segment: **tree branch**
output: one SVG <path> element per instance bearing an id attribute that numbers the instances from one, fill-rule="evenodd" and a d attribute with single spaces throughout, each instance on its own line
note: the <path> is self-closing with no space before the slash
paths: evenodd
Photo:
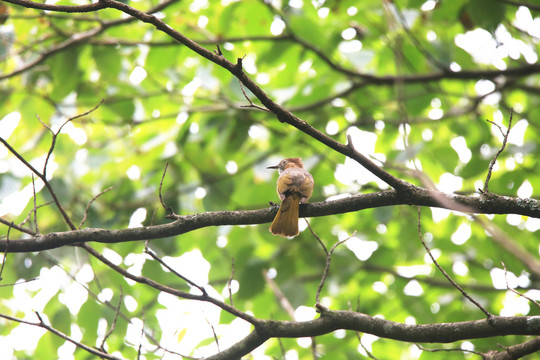
<path id="1" fill-rule="evenodd" d="M 37 235 L 30 239 L 10 239 L 8 252 L 26 252 L 46 250 L 83 242 L 115 243 L 163 238 L 184 234 L 197 229 L 212 226 L 260 224 L 271 222 L 277 209 L 271 208 L 247 211 L 220 211 L 178 216 L 176 220 L 170 223 L 140 228 L 136 228 L 112 230 L 94 228 Z M 445 208 L 450 210 L 489 214 L 518 214 L 540 218 L 540 201 L 532 199 L 524 199 L 501 196 L 493 194 L 488 198 L 459 195 L 450 195 L 433 191 L 415 187 L 415 192 L 406 197 L 394 190 L 358 195 L 339 200 L 305 204 L 300 205 L 300 217 L 317 217 L 358 211 L 364 209 L 396 205 L 410 205 Z M 0 251 L 4 251 L 7 245 L 5 240 L 0 240 Z"/>
<path id="2" fill-rule="evenodd" d="M 186 292 L 167 286 L 147 277 L 134 275 L 127 270 L 113 263 L 93 248 L 86 244 L 81 244 L 79 246 L 86 251 L 92 256 L 104 264 L 124 277 L 132 280 L 138 283 L 145 284 L 159 291 L 163 292 L 186 299 L 195 300 L 211 303 L 235 316 L 248 322 L 254 325 L 260 321 L 252 316 L 235 308 L 232 306 L 210 296 L 205 293 L 201 295 L 198 295 Z"/>
<path id="3" fill-rule="evenodd" d="M 536 337 L 529 341 L 504 348 L 504 350 L 499 352 L 491 351 L 486 354 L 484 354 L 483 359 L 488 360 L 514 360 L 533 353 L 540 350 L 540 337 Z"/>
<path id="4" fill-rule="evenodd" d="M 371 334 L 385 338 L 408 342 L 448 343 L 461 340 L 510 335 L 535 335 L 540 334 L 540 317 L 536 316 L 518 317 L 506 317 L 494 316 L 489 319 L 449 323 L 443 323 L 412 325 L 394 322 L 352 311 L 334 311 L 325 309 L 319 318 L 311 321 L 300 322 L 265 320 L 255 326 L 255 330 L 242 340 L 222 352 L 206 358 L 210 360 L 236 359 L 247 354 L 270 338 L 275 337 L 287 338 L 310 337 L 326 334 L 339 329 L 352 330 Z"/>
<path id="5" fill-rule="evenodd" d="M 33 322 L 24 320 L 6 315 L 0 313 L 0 317 L 11 321 L 20 322 L 18 323 L 39 327 L 45 329 L 50 332 L 66 341 L 70 342 L 77 347 L 82 349 L 89 353 L 104 359 L 116 360 L 120 360 L 120 358 L 111 355 L 105 352 L 99 350 L 93 347 L 89 346 L 77 341 L 44 322 L 40 314 L 36 312 L 39 322 Z"/>

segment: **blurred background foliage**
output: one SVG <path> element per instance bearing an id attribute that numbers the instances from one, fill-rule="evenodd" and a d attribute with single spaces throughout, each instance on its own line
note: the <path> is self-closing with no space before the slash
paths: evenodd
<path id="1" fill-rule="evenodd" d="M 442 190 L 473 194 L 482 187 L 491 158 L 501 146 L 502 134 L 488 119 L 506 128 L 513 107 L 513 125 L 507 149 L 498 157 L 489 190 L 507 196 L 534 197 L 540 184 L 537 168 L 540 79 L 536 65 L 540 37 L 538 7 L 489 0 L 421 1 L 249 1 L 173 1 L 155 14 L 189 38 L 212 50 L 219 45 L 226 59 L 243 58 L 244 70 L 269 96 L 314 127 L 345 143 L 349 133 L 359 151 L 383 163 L 391 173 L 421 186 L 426 177 Z M 263 208 L 278 200 L 275 190 L 276 174 L 264 168 L 286 157 L 301 157 L 317 183 L 311 202 L 387 189 L 359 166 L 292 127 L 279 122 L 270 114 L 250 107 L 236 78 L 148 25 L 128 20 L 121 12 L 109 9 L 87 14 L 44 12 L 0 3 L 0 135 L 34 165 L 42 168 L 51 143 L 51 134 L 41 121 L 55 130 L 69 118 L 95 107 L 103 98 L 103 104 L 91 114 L 67 123 L 59 136 L 47 171 L 51 183 L 76 224 L 82 220 L 88 202 L 105 188 L 114 187 L 93 202 L 84 226 L 114 229 L 167 222 L 157 191 L 166 162 L 170 165 L 163 183 L 164 201 L 179 214 Z M 181 300 L 178 312 L 164 296 L 142 285 L 135 285 L 73 247 L 38 253 L 7 255 L 2 284 L 38 277 L 34 282 L 0 288 L 0 312 L 36 321 L 33 310 L 41 311 L 56 328 L 92 346 L 99 346 L 115 315 L 116 304 L 121 300 L 120 315 L 105 348 L 127 358 L 136 358 L 140 341 L 147 359 L 163 357 L 155 342 L 185 355 L 202 356 L 216 351 L 211 324 L 225 343 L 226 332 L 236 333 L 236 341 L 244 337 L 232 315 L 218 312 L 216 317 Z M 480 319 L 484 315 L 464 299 L 437 271 L 419 241 L 417 208 L 397 206 L 310 219 L 311 227 L 327 246 L 355 234 L 334 252 L 330 274 L 322 294 L 323 304 L 333 309 L 351 309 L 397 322 L 430 323 Z M 259 318 L 290 319 L 269 283 L 274 282 L 300 318 L 312 307 L 325 262 L 324 252 L 308 229 L 292 240 L 272 236 L 265 225 L 203 228 L 177 237 L 150 241 L 151 249 L 178 264 L 199 264 L 184 269 L 225 299 L 234 258 L 234 306 Z M 539 308 L 506 289 L 503 264 L 509 284 L 539 300 L 538 277 L 520 258 L 494 241 L 481 222 L 463 214 L 429 208 L 421 209 L 423 235 L 440 263 L 464 289 L 494 314 L 539 315 Z M 363 358 L 368 351 L 378 358 L 462 359 L 463 352 L 426 352 L 411 344 L 360 334 L 338 332 L 316 338 L 317 352 L 330 359 Z M 6 220 L 32 227 L 32 179 L 26 168 L 5 147 L 0 148 L 0 215 Z M 20 325 L 1 320 L 1 341 L 27 335 L 31 346 L 10 345 L 10 355 L 19 359 L 90 358 L 51 334 L 38 333 L 31 342 L 29 333 L 16 330 Z M 127 242 L 112 245 L 90 244 L 133 271 L 187 291 L 189 287 L 143 255 L 144 242 Z M 512 242 L 538 260 L 538 220 L 515 215 L 489 217 Z M 311 346 L 304 339 L 269 340 L 254 357 L 313 359 Z M 461 348 L 483 352 L 525 341 L 517 336 L 466 341 L 448 345 L 425 345 L 430 348 Z M 38 209 L 38 224 L 42 233 L 68 230 L 57 210 L 50 204 Z M 37 181 L 37 205 L 47 204 L 52 198 Z M 155 1 L 142 0 L 128 4 L 145 11 L 159 4 Z M 146 335 L 130 336 L 130 327 L 144 323 Z M 159 312 L 167 309 L 176 326 L 168 326 Z M 525 69 L 508 77 L 505 72 L 513 68 Z M 440 74 L 429 81 L 421 78 L 430 74 Z M 22 236 L 12 229 L 10 238 Z M 165 351 L 165 358 L 179 358 Z"/>

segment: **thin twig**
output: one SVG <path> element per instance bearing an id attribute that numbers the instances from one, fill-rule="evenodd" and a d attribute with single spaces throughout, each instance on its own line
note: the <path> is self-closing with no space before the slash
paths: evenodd
<path id="1" fill-rule="evenodd" d="M 145 248 L 145 253 L 146 253 L 151 256 L 154 260 L 158 261 L 159 263 L 170 271 L 175 275 L 183 280 L 191 286 L 195 287 L 201 291 L 203 296 L 208 296 L 208 295 L 205 289 L 201 286 L 195 283 L 182 275 L 175 270 L 161 259 L 148 247 Z"/>
<path id="2" fill-rule="evenodd" d="M 48 161 L 49 161 L 51 155 L 54 150 L 56 143 L 57 138 L 64 126 L 68 123 L 72 121 L 90 114 L 96 110 L 104 102 L 103 98 L 98 104 L 91 109 L 83 113 L 74 116 L 69 118 L 62 123 L 55 133 L 51 127 L 44 124 L 38 116 L 38 120 L 50 131 L 52 135 L 51 144 L 44 163 L 43 170 L 43 175 L 46 179 Z"/>
<path id="3" fill-rule="evenodd" d="M 367 356 L 371 359 L 377 360 L 377 359 L 367 348 L 362 342 L 362 338 L 360 336 L 360 332 L 356 331 L 354 333 L 358 342 L 362 348 L 366 352 Z M 347 300 L 347 304 L 349 305 L 349 311 L 353 311 L 352 308 L 351 302 Z M 360 307 L 358 303 L 359 301 L 359 299 L 355 299 L 357 300 L 356 308 L 356 312 L 358 312 L 358 310 Z"/>
<path id="4" fill-rule="evenodd" d="M 52 153 L 56 139 L 56 136 L 53 132 L 53 140 L 46 159 L 45 161 L 43 174 L 34 167 L 20 154 L 4 139 L 0 137 L 0 142 L 6 146 L 10 152 L 30 170 L 34 174 L 43 181 L 45 186 L 49 192 L 53 200 L 61 214 L 64 220 L 71 230 L 75 230 L 77 229 L 70 217 L 62 205 L 50 183 L 47 179 L 46 174 L 46 170 L 48 161 Z M 68 120 L 70 121 L 86 115 L 98 108 L 103 101 L 103 100 L 92 109 L 86 112 L 79 115 L 73 117 Z"/>
<path id="5" fill-rule="evenodd" d="M 8 320 L 32 326 L 40 327 L 69 342 L 91 354 L 92 354 L 100 358 L 112 360 L 120 360 L 120 358 L 116 357 L 104 352 L 100 351 L 93 347 L 88 346 L 84 344 L 73 339 L 67 335 L 47 324 L 46 324 L 41 316 L 38 312 L 34 312 L 38 318 L 39 322 L 33 322 L 17 318 L 7 315 L 0 313 L 0 317 Z"/>
<path id="6" fill-rule="evenodd" d="M 99 261 L 124 277 L 134 281 L 151 287 L 159 291 L 186 299 L 208 302 L 235 316 L 244 320 L 253 325 L 257 325 L 261 322 L 253 316 L 244 312 L 206 294 L 200 295 L 187 292 L 167 286 L 152 279 L 147 277 L 134 275 L 120 266 L 115 264 L 86 243 L 77 243 L 76 246 L 82 248 Z"/>
<path id="7" fill-rule="evenodd" d="M 159 188 L 159 198 L 162 206 L 168 213 L 168 215 L 174 215 L 174 212 L 171 207 L 165 204 L 163 200 L 162 193 L 162 189 L 163 183 L 166 173 L 168 166 L 168 162 L 167 162 L 164 169 L 160 183 Z"/>
<path id="8" fill-rule="evenodd" d="M 281 351 L 282 359 L 285 359 L 286 357 L 286 352 L 282 342 L 281 338 L 277 337 L 279 338 L 277 338 L 279 346 Z"/>
<path id="9" fill-rule="evenodd" d="M 484 189 L 481 191 L 484 195 L 490 192 L 488 187 L 490 178 L 491 178 L 493 168 L 500 154 L 502 153 L 506 146 L 508 138 L 511 128 L 513 117 L 513 108 L 510 108 L 510 114 L 508 127 L 506 132 L 504 132 L 501 126 L 490 120 L 486 120 L 490 123 L 496 126 L 499 130 L 503 136 L 503 140 L 502 145 L 497 152 L 493 157 L 489 164 L 488 171 L 484 185 Z"/>
<path id="10" fill-rule="evenodd" d="M 268 271 L 263 269 L 263 276 L 266 282 L 269 286 L 272 292 L 285 312 L 290 316 L 290 318 L 294 320 L 294 308 L 288 299 L 281 290 L 273 279 L 268 276 Z"/>
<path id="11" fill-rule="evenodd" d="M 120 302 L 114 306 L 109 300 L 102 301 L 97 294 L 90 289 L 86 284 L 80 281 L 72 274 L 59 264 L 58 261 L 51 256 L 46 252 L 40 252 L 40 256 L 44 257 L 50 264 L 59 268 L 67 274 L 72 280 L 78 284 L 97 302 L 106 306 L 111 309 L 115 312 L 115 318 L 120 318 L 126 321 L 127 323 L 132 324 L 131 318 L 127 315 L 123 313 L 119 310 Z M 194 359 L 194 358 L 168 349 L 160 345 L 159 341 L 150 333 L 147 330 L 145 333 L 146 337 L 152 341 L 155 346 L 165 352 L 173 354 L 183 358 L 190 359 Z M 93 280 L 98 284 L 98 288 L 102 290 L 103 288 L 99 283 L 99 279 L 96 275 Z M 17 285 L 21 283 L 32 281 L 38 279 L 36 278 L 18 282 L 11 285 Z M 9 286 L 7 285 L 0 285 L 0 286 Z M 122 291 L 122 288 L 119 289 Z"/>
<path id="12" fill-rule="evenodd" d="M 30 221 L 31 221 L 33 213 L 34 213 L 34 208 L 32 208 L 29 212 L 25 219 L 19 224 L 19 227 L 13 226 L 15 228 L 20 231 L 27 233 L 33 236 L 37 235 L 38 233 L 29 229 L 19 228 L 20 227 Z M 36 210 L 41 208 L 42 207 L 47 206 L 55 202 L 51 200 L 43 204 L 36 206 Z"/>
<path id="13" fill-rule="evenodd" d="M 35 183 L 34 174 L 32 174 L 32 179 L 33 199 L 33 208 L 34 222 L 34 226 L 36 234 L 40 234 L 37 220 L 37 209 L 36 192 Z"/>
<path id="14" fill-rule="evenodd" d="M 239 81 L 240 87 L 243 94 L 246 99 L 249 103 L 251 105 L 242 105 L 239 107 L 246 108 L 254 108 L 267 112 L 271 112 L 267 108 L 254 104 L 247 94 L 241 81 Z"/>
<path id="15" fill-rule="evenodd" d="M 215 54 L 219 56 L 223 56 L 222 50 L 221 49 L 219 43 L 216 43 L 216 49 L 214 51 Z"/>
<path id="16" fill-rule="evenodd" d="M 466 352 L 482 356 L 485 354 L 471 350 L 460 348 L 442 348 L 432 349 L 426 348 L 418 344 L 415 344 L 420 350 L 430 352 Z"/>
<path id="17" fill-rule="evenodd" d="M 500 245 L 503 249 L 526 267 L 528 272 L 532 274 L 536 278 L 540 277 L 540 261 L 535 255 L 525 248 L 517 241 L 491 221 L 484 216 L 473 215 L 472 218 L 475 222 L 479 223 L 486 232 L 490 235 L 489 239 L 493 241 L 496 244 Z"/>
<path id="18" fill-rule="evenodd" d="M 214 340 L 216 344 L 218 353 L 221 352 L 218 338 L 217 334 L 213 325 L 209 322 L 208 317 L 207 319 L 205 315 L 205 319 L 207 323 L 210 327 L 213 334 Z"/>
<path id="19" fill-rule="evenodd" d="M 316 348 L 317 346 L 316 337 L 311 337 L 311 349 L 312 355 L 314 360 L 316 360 L 320 357 L 318 353 Z"/>
<path id="20" fill-rule="evenodd" d="M 33 236 L 37 235 L 36 234 L 34 231 L 25 228 L 20 225 L 17 225 L 12 222 L 2 218 L 0 218 L 0 223 L 4 224 L 5 225 L 10 226 L 19 231 L 27 234 Z"/>
<path id="21" fill-rule="evenodd" d="M 143 314 L 143 318 L 142 322 L 140 338 L 138 348 L 137 354 L 137 358 L 138 360 L 141 359 L 142 352 L 142 348 L 143 340 L 145 334 L 144 329 L 144 316 Z"/>
<path id="22" fill-rule="evenodd" d="M 4 253 L 3 259 L 2 260 L 2 264 L 0 268 L 0 281 L 2 281 L 3 280 L 2 275 L 5 265 L 7 261 L 7 257 L 9 245 L 9 237 L 12 226 L 11 223 L 10 226 L 8 228 L 6 238 L 6 247 Z"/>
<path id="23" fill-rule="evenodd" d="M 75 230 L 76 228 L 71 219 L 64 208 L 60 202 L 56 193 L 47 179 L 47 178 L 34 167 L 5 140 L 0 137 L 0 141 L 12 154 L 38 177 L 42 180 L 54 201 L 64 220 L 71 230 Z"/>
<path id="24" fill-rule="evenodd" d="M 505 264 L 501 260 L 501 263 L 503 267 L 505 275 L 505 280 L 507 289 L 521 297 L 522 297 L 533 303 L 538 307 L 540 307 L 540 303 L 533 299 L 520 292 L 509 286 L 508 278 L 508 274 L 507 269 Z"/>
<path id="25" fill-rule="evenodd" d="M 482 305 L 475 300 L 452 279 L 449 275 L 438 263 L 432 254 L 431 251 L 425 242 L 422 234 L 421 227 L 421 209 L 422 208 L 418 207 L 418 232 L 419 238 L 421 242 L 428 254 L 431 259 L 435 265 L 439 270 L 446 278 L 457 290 L 461 292 L 462 295 L 479 308 L 486 316 L 488 320 L 492 318 L 493 315 L 488 312 Z"/>
<path id="26" fill-rule="evenodd" d="M 81 229 L 87 219 L 88 212 L 93 202 L 99 197 L 105 193 L 113 189 L 115 187 L 113 186 L 110 187 L 102 191 L 93 197 L 88 203 L 86 208 L 82 219 L 79 225 L 78 229 Z"/>
<path id="27" fill-rule="evenodd" d="M 231 260 L 231 274 L 229 279 L 227 283 L 227 285 L 229 296 L 230 305 L 233 306 L 232 288 L 231 284 L 234 278 L 235 268 L 234 256 Z"/>
<path id="28" fill-rule="evenodd" d="M 331 256 L 333 252 L 337 247 L 356 235 L 356 230 L 352 235 L 345 239 L 340 241 L 336 242 L 328 252 L 326 247 L 318 235 L 314 231 L 307 220 L 303 219 L 305 220 L 310 231 L 317 240 L 323 249 L 325 253 L 326 257 L 326 262 L 322 277 L 316 293 L 316 306 L 320 305 L 320 295 L 328 274 L 330 266 L 331 260 Z"/>
<path id="29" fill-rule="evenodd" d="M 26 279 L 18 281 L 17 281 L 14 283 L 5 284 L 1 284 L 0 287 L 10 287 L 19 285 L 24 283 L 28 283 L 39 279 L 39 277 L 33 277 L 35 278 Z"/>
<path id="30" fill-rule="evenodd" d="M 104 348 L 106 341 L 110 335 L 111 335 L 115 328 L 118 317 L 120 312 L 120 308 L 122 303 L 123 297 L 123 290 L 121 286 L 120 289 L 120 294 L 119 298 L 118 303 L 115 309 L 115 314 L 113 320 L 113 321 L 109 330 L 105 335 L 101 343 L 100 347 L 104 352 L 106 348 Z"/>
<path id="31" fill-rule="evenodd" d="M 368 357 L 372 359 L 377 360 L 377 359 L 367 348 L 362 342 L 360 334 L 358 331 L 354 331 L 356 337 L 360 345 L 366 353 Z M 353 311 L 352 309 L 352 305 L 350 301 L 348 301 L 348 305 L 349 311 Z M 359 305 L 357 303 L 357 307 L 356 311 L 358 312 Z"/>

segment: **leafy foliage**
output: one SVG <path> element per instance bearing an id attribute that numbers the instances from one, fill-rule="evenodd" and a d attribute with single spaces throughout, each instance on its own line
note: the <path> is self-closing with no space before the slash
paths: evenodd
<path id="1" fill-rule="evenodd" d="M 152 26 L 126 17 L 120 10 L 109 9 L 79 14 L 38 10 L 1 3 L 0 16 L 8 10 L 7 21 L 0 28 L 0 136 L 41 172 L 46 163 L 48 180 L 76 226 L 86 217 L 83 228 L 121 229 L 169 223 L 158 196 L 179 215 L 262 208 L 276 200 L 275 174 L 264 168 L 286 157 L 302 157 L 316 184 L 311 203 L 388 189 L 388 185 L 336 151 L 257 107 L 261 104 L 231 73 L 187 48 Z M 504 1 L 461 1 L 213 2 L 167 2 L 153 13 L 186 37 L 232 61 L 242 58 L 243 70 L 271 98 L 310 125 L 344 144 L 348 134 L 357 150 L 379 162 L 395 176 L 427 188 L 431 182 L 441 190 L 480 197 L 491 160 L 504 139 L 495 122 L 505 130 L 512 115 L 513 123 L 506 148 L 498 157 L 488 189 L 494 194 L 532 199 L 540 183 L 536 172 L 538 136 L 538 53 L 537 8 L 508 4 Z M 272 236 L 264 225 L 206 227 L 180 235 L 151 241 L 147 245 L 166 263 L 225 303 L 232 297 L 234 307 L 261 319 L 296 320 L 316 317 L 312 308 L 327 258 L 315 236 L 329 249 L 340 240 L 351 238 L 332 253 L 330 271 L 322 290 L 322 305 L 334 309 L 352 310 L 398 322 L 425 324 L 482 319 L 485 315 L 454 288 L 431 261 L 419 238 L 418 226 L 441 267 L 492 315 L 539 315 L 538 307 L 507 289 L 505 283 L 538 300 L 538 219 L 519 215 L 473 216 L 436 208 L 422 208 L 420 221 L 415 206 L 380 207 L 309 219 L 311 227 L 292 240 Z M 37 310 L 53 327 L 87 345 L 100 347 L 121 358 L 181 358 L 173 352 L 199 357 L 217 352 L 216 335 L 221 350 L 243 338 L 251 330 L 240 319 L 210 304 L 177 298 L 128 279 L 76 246 L 65 246 L 55 250 L 5 255 L 1 284 L 29 281 L 18 285 L 0 287 L 0 313 L 35 322 Z M 0 150 L 0 191 L 3 240 L 27 236 L 8 225 L 12 222 L 45 234 L 69 230 L 41 180 L 35 178 L 37 219 L 34 224 L 33 177 L 28 169 L 3 146 Z M 311 340 L 271 339 L 253 355 L 308 359 L 315 353 L 334 360 L 362 356 L 439 359 L 463 358 L 463 352 L 428 352 L 409 343 L 338 330 Z M 115 264 L 180 291 L 201 293 L 145 254 L 145 242 L 126 240 L 116 244 L 90 243 L 93 248 Z M 71 355 L 78 359 L 90 355 L 45 330 L 26 343 L 7 347 L 7 357 L 49 359 Z M 424 346 L 428 348 L 461 348 L 482 353 L 525 342 L 526 337 L 512 336 Z M 2 319 L 1 335 L 8 339 L 23 336 L 26 326 Z M 130 4 L 145 12 L 159 4 L 145 0 Z M 52 136 L 64 124 L 47 163 Z M 101 105 L 86 116 L 66 121 L 95 107 Z M 165 163 L 169 167 L 161 185 Z"/>

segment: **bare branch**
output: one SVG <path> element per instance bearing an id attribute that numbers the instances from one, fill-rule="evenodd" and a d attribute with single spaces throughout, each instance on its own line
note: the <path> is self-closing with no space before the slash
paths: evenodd
<path id="1" fill-rule="evenodd" d="M 110 187 L 102 191 L 93 197 L 88 203 L 84 213 L 83 218 L 82 218 L 78 228 L 80 230 L 86 221 L 87 219 L 88 212 L 93 202 L 102 195 L 111 190 L 115 187 L 113 186 Z"/>
<path id="2" fill-rule="evenodd" d="M 357 331 L 371 334 L 389 339 L 417 343 L 448 343 L 467 339 L 484 338 L 512 334 L 540 335 L 540 318 L 536 316 L 529 316 L 509 317 L 493 316 L 488 319 L 460 322 L 413 325 L 398 323 L 356 312 L 340 310 L 336 311 L 326 309 L 318 319 L 301 322 L 262 320 L 255 326 L 255 330 L 244 339 L 218 354 L 209 357 L 205 360 L 236 359 L 247 354 L 270 338 L 278 337 L 287 338 L 309 337 L 323 335 L 341 329 Z"/>
<path id="3" fill-rule="evenodd" d="M 430 352 L 465 352 L 474 354 L 482 356 L 483 355 L 482 353 L 471 350 L 464 349 L 460 348 L 440 348 L 434 349 L 426 348 L 418 344 L 415 344 L 420 350 Z"/>
<path id="4" fill-rule="evenodd" d="M 231 306 L 235 306 L 233 305 L 232 282 L 234 278 L 235 269 L 235 265 L 234 258 L 232 258 L 231 261 L 231 274 L 229 279 L 227 283 L 227 285 L 229 296 L 229 301 Z"/>
<path id="5" fill-rule="evenodd" d="M 242 83 L 243 82 L 239 82 L 241 90 L 244 96 L 249 103 L 251 105 L 241 105 L 241 107 L 248 108 L 255 108 L 266 112 L 270 112 L 268 109 L 255 104 L 254 104 L 247 94 Z"/>
<path id="6" fill-rule="evenodd" d="M 3 225 L 9 226 L 19 231 L 33 236 L 37 234 L 35 232 L 31 230 L 15 224 L 12 222 L 2 218 L 0 218 L 0 223 L 5 224 Z"/>
<path id="7" fill-rule="evenodd" d="M 38 277 L 34 277 L 34 278 L 19 280 L 21 281 L 16 281 L 15 283 L 3 284 L 0 285 L 0 287 L 9 287 L 16 286 L 20 284 L 27 283 L 37 280 L 38 280 Z M 3 279 L 1 278 L 0 278 L 1 281 Z"/>
<path id="8" fill-rule="evenodd" d="M 318 287 L 316 293 L 316 299 L 315 303 L 317 307 L 320 303 L 320 294 L 327 278 L 330 266 L 331 260 L 331 256 L 334 250 L 340 245 L 347 241 L 351 238 L 355 236 L 356 232 L 355 232 L 350 236 L 343 240 L 336 242 L 328 252 L 326 247 L 318 235 L 314 231 L 307 220 L 303 219 L 305 220 L 310 231 L 324 250 L 326 257 L 326 262 L 324 270 Z"/>
<path id="9" fill-rule="evenodd" d="M 70 122 L 74 120 L 85 116 L 93 112 L 103 103 L 104 99 L 102 99 L 98 104 L 91 109 L 85 112 L 69 118 L 64 121 L 57 130 L 58 131 L 54 132 L 51 127 L 44 124 L 38 116 L 38 120 L 50 131 L 52 135 L 51 144 L 45 160 L 42 173 L 44 178 L 46 178 L 48 161 L 54 150 L 56 143 L 57 138 L 60 133 L 65 125 Z"/>
<path id="10" fill-rule="evenodd" d="M 508 138 L 511 128 L 513 117 L 513 110 L 511 107 L 510 111 L 510 115 L 508 127 L 506 132 L 503 131 L 500 125 L 497 124 L 490 120 L 486 120 L 497 127 L 503 136 L 503 141 L 501 146 L 490 162 L 488 169 L 488 171 L 484 185 L 484 189 L 481 191 L 484 195 L 490 192 L 488 187 L 489 181 L 491 177 L 493 168 L 499 156 L 504 150 L 506 146 Z"/>
<path id="11" fill-rule="evenodd" d="M 421 242 L 428 254 L 431 259 L 436 266 L 439 270 L 456 289 L 467 299 L 475 305 L 485 314 L 488 319 L 490 319 L 494 316 L 488 312 L 482 305 L 475 300 L 458 284 L 452 279 L 449 275 L 438 263 L 431 252 L 431 251 L 425 242 L 423 238 L 421 227 L 421 209 L 422 208 L 418 207 L 418 234 Z"/>
<path id="12" fill-rule="evenodd" d="M 535 337 L 535 338 L 526 342 L 502 348 L 505 350 L 499 352 L 491 351 L 483 355 L 483 359 L 490 360 L 513 360 L 521 358 L 527 355 L 531 354 L 540 350 L 540 337 Z"/>
<path id="13" fill-rule="evenodd" d="M 490 220 L 483 216 L 473 216 L 472 218 L 476 223 L 480 224 L 485 231 L 490 234 L 493 241 L 502 247 L 505 251 L 513 256 L 517 260 L 523 264 L 535 277 L 540 278 L 540 262 L 536 256 L 524 248 Z"/>
<path id="14" fill-rule="evenodd" d="M 290 318 L 294 320 L 294 308 L 290 302 L 273 279 L 268 276 L 268 271 L 263 269 L 263 276 L 266 282 L 269 286 L 272 292 L 285 312 L 289 315 Z"/>
<path id="15" fill-rule="evenodd" d="M 503 267 L 505 275 L 505 280 L 507 289 L 511 291 L 519 296 L 524 298 L 533 303 L 538 307 L 540 307 L 540 303 L 533 299 L 532 299 L 524 294 L 510 287 L 508 280 L 508 274 L 507 269 L 505 264 L 501 261 L 501 263 Z"/>
<path id="16" fill-rule="evenodd" d="M 2 264 L 0 268 L 0 281 L 4 280 L 2 276 L 4 268 L 7 261 L 7 257 L 9 245 L 9 237 L 12 226 L 10 225 L 8 228 L 6 238 L 6 247 L 4 251 L 2 262 Z"/>
<path id="17" fill-rule="evenodd" d="M 142 276 L 137 276 L 117 265 L 116 265 L 87 244 L 81 243 L 77 245 L 88 252 L 89 254 L 121 275 L 136 282 L 150 286 L 156 290 L 171 294 L 182 298 L 207 302 L 211 303 L 232 314 L 252 324 L 258 323 L 258 320 L 254 317 L 231 306 L 219 300 L 206 295 L 197 295 L 172 288 L 157 282 L 152 279 Z"/>
<path id="18" fill-rule="evenodd" d="M 38 225 L 37 216 L 37 211 L 36 196 L 36 192 L 34 174 L 32 174 L 32 180 L 33 200 L 33 209 L 34 227 L 36 234 L 38 234 L 40 233 Z"/>
<path id="19" fill-rule="evenodd" d="M 0 313 L 0 317 L 8 320 L 42 328 L 67 341 L 73 344 L 79 348 L 91 354 L 104 359 L 115 360 L 120 360 L 120 358 L 111 355 L 105 352 L 100 351 L 93 347 L 88 346 L 84 344 L 73 339 L 67 335 L 61 332 L 49 325 L 45 323 L 41 316 L 38 312 L 35 312 L 39 320 L 38 322 L 33 322 L 24 320 L 3 314 Z"/>
<path id="20" fill-rule="evenodd" d="M 377 360 L 377 359 L 367 348 L 363 343 L 359 333 L 358 331 L 354 331 L 355 335 L 360 345 L 366 353 L 369 358 Z M 350 301 L 348 301 L 348 305 L 349 311 L 352 311 L 352 307 Z M 357 308 L 359 307 L 357 303 Z"/>
<path id="21" fill-rule="evenodd" d="M 196 288 L 199 289 L 204 297 L 209 296 L 204 288 L 204 287 L 198 285 L 192 281 L 182 275 L 175 270 L 161 259 L 148 247 L 145 248 L 145 253 L 146 253 L 175 275 L 180 278 L 191 286 Z"/>
<path id="22" fill-rule="evenodd" d="M 215 330 L 214 326 L 210 323 L 208 319 L 205 316 L 205 319 L 207 323 L 210 327 L 213 334 L 214 340 L 215 341 L 218 352 L 222 351 L 220 349 L 220 347 L 218 337 Z"/>
<path id="23" fill-rule="evenodd" d="M 162 193 L 162 187 L 163 183 L 166 173 L 168 166 L 168 162 L 167 162 L 164 169 L 160 183 L 159 188 L 159 198 L 162 206 L 168 213 L 168 215 L 175 215 L 175 214 L 171 207 L 165 204 L 163 200 Z"/>
<path id="24" fill-rule="evenodd" d="M 43 234 L 31 241 L 27 239 L 10 239 L 9 252 L 24 252 L 37 251 L 56 248 L 81 242 L 90 242 L 113 243 L 163 238 L 183 234 L 198 229 L 211 226 L 261 224 L 271 222 L 276 212 L 271 207 L 258 210 L 244 211 L 224 211 L 206 212 L 201 214 L 176 216 L 176 220 L 170 223 L 144 227 L 113 230 L 94 228 L 88 228 L 80 230 Z M 493 194 L 488 198 L 459 195 L 451 195 L 440 193 L 438 197 L 433 197 L 433 192 L 425 189 L 417 188 L 412 197 L 406 197 L 394 190 L 352 196 L 339 200 L 305 204 L 300 207 L 300 217 L 315 217 L 352 212 L 369 208 L 397 205 L 411 205 L 446 208 L 452 210 L 462 211 L 464 206 L 472 210 L 476 213 L 497 214 L 520 214 L 540 218 L 540 201 L 532 199 L 523 199 L 499 196 Z M 6 245 L 5 240 L 0 240 L 0 251 L 4 251 Z M 441 203 L 441 198 L 447 201 Z"/>
<path id="25" fill-rule="evenodd" d="M 0 137 L 0 142 L 2 142 L 14 156 L 18 158 L 22 163 L 44 182 L 44 183 L 52 197 L 56 205 L 63 217 L 65 221 L 69 226 L 72 231 L 76 229 L 70 218 L 64 209 L 59 200 L 54 190 L 50 184 L 47 180 L 45 176 L 38 171 L 11 146 L 7 141 Z"/>
<path id="26" fill-rule="evenodd" d="M 122 303 L 123 297 L 123 291 L 121 287 L 120 290 L 120 294 L 119 298 L 118 303 L 115 309 L 115 314 L 110 328 L 106 334 L 105 335 L 101 343 L 100 347 L 104 352 L 105 350 L 104 346 L 107 340 L 110 335 L 111 335 L 115 328 L 118 317 L 120 313 L 120 308 Z"/>

